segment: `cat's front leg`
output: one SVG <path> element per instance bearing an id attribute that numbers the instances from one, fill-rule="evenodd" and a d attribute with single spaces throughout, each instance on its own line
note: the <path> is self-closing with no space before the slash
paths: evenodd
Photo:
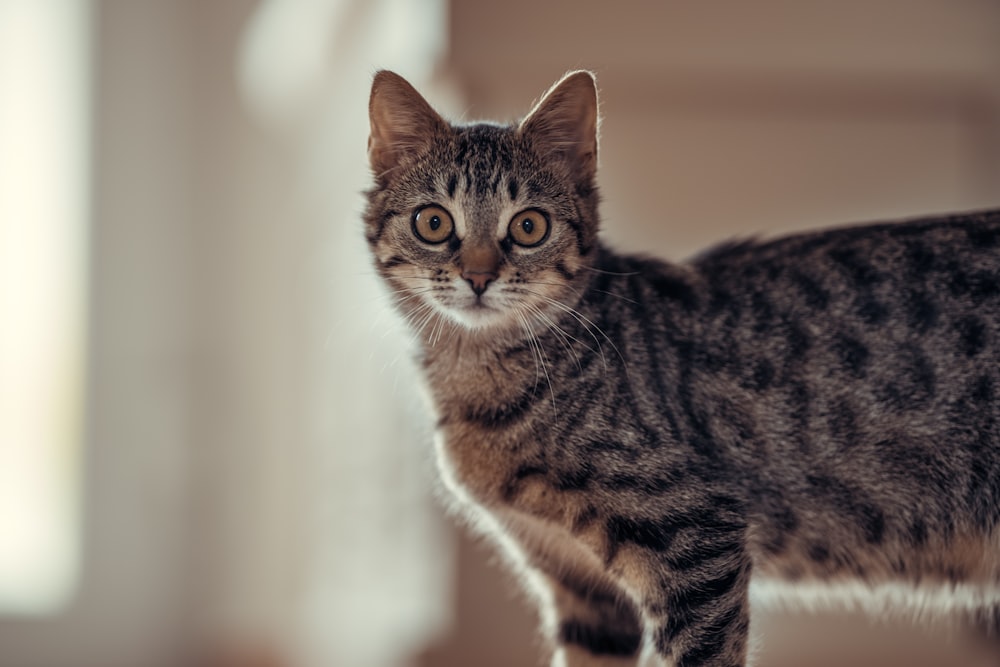
<path id="1" fill-rule="evenodd" d="M 658 554 L 656 572 L 647 582 L 643 594 L 645 611 L 656 653 L 668 664 L 678 667 L 744 667 L 747 663 L 749 620 L 748 591 L 751 567 L 749 557 L 740 550 L 718 554 L 700 563 L 681 561 Z"/>
<path id="2" fill-rule="evenodd" d="M 536 572 L 536 583 L 546 588 L 547 608 L 543 612 L 547 632 L 555 642 L 551 667 L 636 667 L 639 663 L 643 640 L 643 629 L 636 606 L 624 593 L 606 581 L 587 579 L 564 572 L 557 576 Z"/>

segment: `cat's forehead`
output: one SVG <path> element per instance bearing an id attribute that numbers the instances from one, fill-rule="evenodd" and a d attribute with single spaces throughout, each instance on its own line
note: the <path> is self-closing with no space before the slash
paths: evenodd
<path id="1" fill-rule="evenodd" d="M 523 200 L 526 196 L 532 199 L 560 197 L 562 183 L 555 178 L 553 166 L 535 152 L 530 144 L 518 131 L 516 126 L 487 123 L 478 123 L 465 126 L 453 126 L 449 149 L 438 156 L 437 174 L 450 182 L 449 195 L 455 190 L 466 197 L 478 200 L 497 198 L 513 201 Z"/>
<path id="2" fill-rule="evenodd" d="M 480 172 L 493 172 L 499 169 L 507 171 L 513 168 L 517 151 L 515 132 L 514 127 L 487 123 L 477 123 L 472 125 L 455 127 L 453 131 L 453 150 L 452 159 L 456 167 L 472 169 L 473 173 Z"/>

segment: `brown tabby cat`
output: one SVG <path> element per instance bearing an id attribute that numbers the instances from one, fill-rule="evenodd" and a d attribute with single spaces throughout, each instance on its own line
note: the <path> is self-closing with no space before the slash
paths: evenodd
<path id="1" fill-rule="evenodd" d="M 587 72 L 570 73 L 517 125 L 449 125 L 402 77 L 386 71 L 376 74 L 371 94 L 369 156 L 376 183 L 368 195 L 365 228 L 377 268 L 419 341 L 419 358 L 437 417 L 437 450 L 441 475 L 469 519 L 505 547 L 542 603 L 545 630 L 555 643 L 553 665 L 635 665 L 643 658 L 684 667 L 746 665 L 751 585 L 764 596 L 780 581 L 786 590 L 840 597 L 862 593 L 874 605 L 908 601 L 955 615 L 994 607 L 1000 595 L 1000 211 L 802 234 L 774 241 L 730 244 L 681 265 L 615 253 L 600 242 L 596 187 L 598 110 L 594 78 Z"/>

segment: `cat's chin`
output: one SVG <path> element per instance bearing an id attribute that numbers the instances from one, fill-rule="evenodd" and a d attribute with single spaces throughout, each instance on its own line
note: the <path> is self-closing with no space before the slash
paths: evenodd
<path id="1" fill-rule="evenodd" d="M 511 318 L 502 310 L 479 303 L 458 309 L 450 309 L 448 315 L 460 325 L 470 330 L 481 330 L 509 326 Z"/>

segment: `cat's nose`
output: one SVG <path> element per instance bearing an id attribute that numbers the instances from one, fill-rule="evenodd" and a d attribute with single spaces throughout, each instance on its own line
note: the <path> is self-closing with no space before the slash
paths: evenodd
<path id="1" fill-rule="evenodd" d="M 489 284 L 498 278 L 497 273 L 489 271 L 481 271 L 463 270 L 461 275 L 470 285 L 473 291 L 477 296 L 481 296 L 486 290 Z"/>
<path id="2" fill-rule="evenodd" d="M 469 283 L 473 291 L 477 296 L 481 296 L 486 290 L 489 284 L 498 278 L 500 259 L 498 249 L 488 244 L 474 244 L 464 250 L 461 259 L 461 277 Z"/>

